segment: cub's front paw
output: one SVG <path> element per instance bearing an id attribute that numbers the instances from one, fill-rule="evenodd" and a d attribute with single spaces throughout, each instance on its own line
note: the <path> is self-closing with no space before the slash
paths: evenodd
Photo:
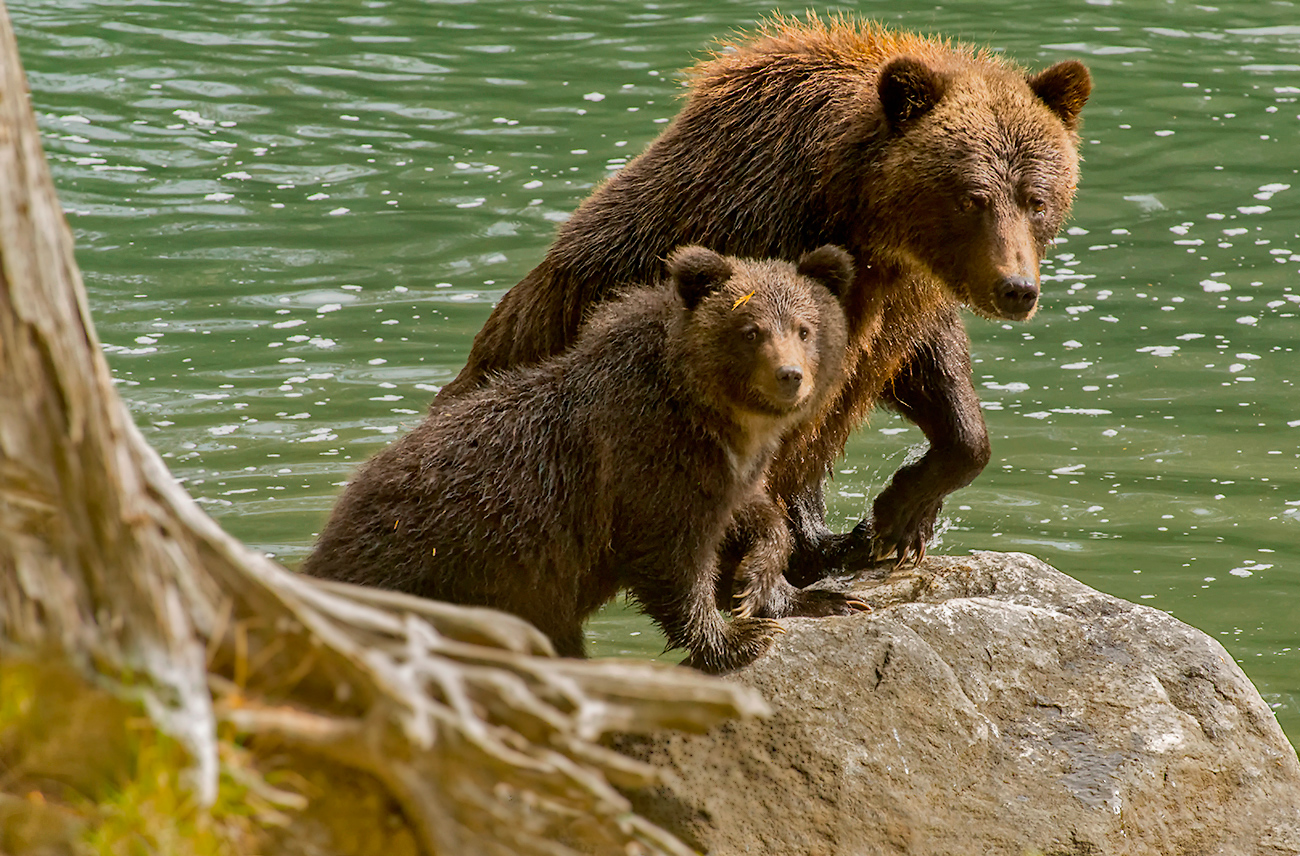
<path id="1" fill-rule="evenodd" d="M 695 648 L 685 664 L 702 671 L 717 674 L 733 671 L 751 663 L 771 648 L 777 635 L 786 632 L 780 623 L 772 619 L 748 617 L 738 617 L 727 623 L 724 636 L 715 644 L 706 644 Z"/>

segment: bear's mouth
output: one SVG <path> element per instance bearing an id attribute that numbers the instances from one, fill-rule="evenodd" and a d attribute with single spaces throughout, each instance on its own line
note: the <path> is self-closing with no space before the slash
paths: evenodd
<path id="1" fill-rule="evenodd" d="M 787 415 L 800 409 L 808 399 L 808 387 L 792 392 L 784 391 L 779 389 L 765 390 L 762 394 L 752 396 L 748 403 L 751 410 L 759 414 L 777 417 Z"/>
<path id="2" fill-rule="evenodd" d="M 1036 312 L 1036 308 L 1026 311 L 1014 313 L 998 310 L 991 312 L 980 312 L 992 320 L 1022 322 L 1030 319 Z"/>

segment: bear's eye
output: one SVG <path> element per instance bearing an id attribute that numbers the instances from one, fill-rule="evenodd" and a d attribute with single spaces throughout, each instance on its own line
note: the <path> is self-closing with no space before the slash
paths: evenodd
<path id="1" fill-rule="evenodd" d="M 758 336 L 758 331 L 756 327 L 750 326 L 744 329 L 743 332 L 744 337 L 747 342 L 753 342 L 757 340 Z"/>
<path id="2" fill-rule="evenodd" d="M 798 333 L 800 340 L 805 341 L 809 338 L 810 334 L 810 329 L 806 326 L 799 326 Z"/>
<path id="3" fill-rule="evenodd" d="M 965 213 L 972 213 L 987 207 L 987 200 L 984 196 L 977 194 L 966 194 L 961 198 L 960 203 L 961 210 Z"/>
<path id="4" fill-rule="evenodd" d="M 1047 205 L 1046 200 L 1041 197 L 1034 196 L 1029 198 L 1028 203 L 1029 207 L 1032 212 L 1038 214 L 1045 212 Z"/>

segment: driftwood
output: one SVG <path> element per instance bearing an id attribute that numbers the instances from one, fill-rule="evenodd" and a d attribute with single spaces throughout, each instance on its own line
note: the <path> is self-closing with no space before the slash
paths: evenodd
<path id="1" fill-rule="evenodd" d="M 312 580 L 296 575 L 230 537 L 191 500 L 144 440 L 115 391 L 91 321 L 66 224 L 44 159 L 8 14 L 0 2 L 0 659 L 77 674 L 89 693 L 109 692 L 144 708 L 150 720 L 188 749 L 191 786 L 201 801 L 214 799 L 220 765 L 218 731 L 251 737 L 251 746 L 361 774 L 395 802 L 419 852 L 434 854 L 691 852 L 676 839 L 636 815 L 613 785 L 644 785 L 653 771 L 599 745 L 602 734 L 668 728 L 702 730 L 726 717 L 762 714 L 765 705 L 755 693 L 679 668 L 648 663 L 556 660 L 545 637 L 511 616 Z M 73 730 L 63 735 L 67 752 L 99 737 Z"/>

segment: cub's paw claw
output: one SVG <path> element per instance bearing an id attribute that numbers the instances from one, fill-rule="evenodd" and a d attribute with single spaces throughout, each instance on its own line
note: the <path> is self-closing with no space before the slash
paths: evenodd
<path id="1" fill-rule="evenodd" d="M 772 641 L 775 634 L 785 633 L 785 628 L 777 620 L 767 618 L 743 617 L 734 619 L 728 623 L 724 648 L 734 650 L 762 646 L 757 652 L 761 654 Z"/>
<path id="2" fill-rule="evenodd" d="M 748 618 L 763 613 L 756 592 L 751 588 L 733 596 L 733 604 L 731 608 L 731 614 L 733 618 Z"/>
<path id="3" fill-rule="evenodd" d="M 854 596 L 838 592 L 819 590 L 801 590 L 796 594 L 788 615 L 803 617 L 821 617 L 850 615 L 862 611 L 868 611 L 870 607 Z"/>

